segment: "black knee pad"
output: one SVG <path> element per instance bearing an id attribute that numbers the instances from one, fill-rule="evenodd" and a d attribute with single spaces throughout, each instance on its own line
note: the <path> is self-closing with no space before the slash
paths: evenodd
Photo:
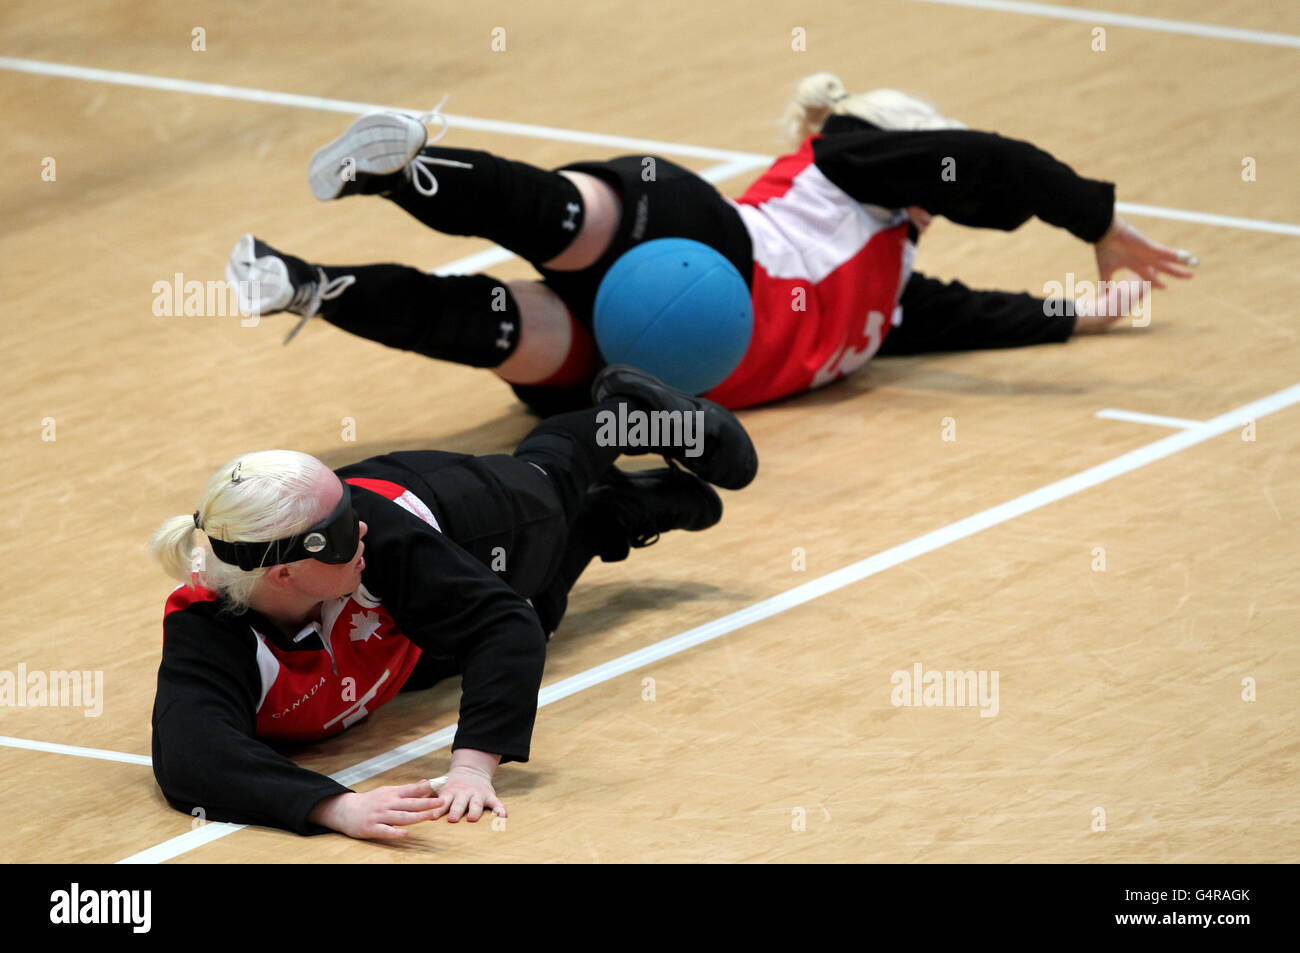
<path id="1" fill-rule="evenodd" d="M 488 275 L 437 276 L 399 265 L 369 265 L 361 266 L 330 266 L 327 277 L 349 274 L 356 279 L 346 293 L 329 302 L 320 314 L 326 321 L 349 332 L 383 344 L 438 359 L 478 367 L 497 367 L 517 349 L 520 335 L 520 311 L 506 284 Z"/>
<path id="2" fill-rule="evenodd" d="M 476 367 L 497 367 L 515 352 L 520 338 L 521 315 L 517 304 L 505 283 L 486 275 L 436 277 L 438 291 L 431 302 L 431 314 L 418 347 L 412 349 L 431 357 Z"/>
<path id="3" fill-rule="evenodd" d="M 408 188 L 398 202 L 436 229 L 449 234 L 484 236 L 494 241 L 533 264 L 547 262 L 561 253 L 578 234 L 584 220 L 584 204 L 577 186 L 565 176 L 481 151 L 428 146 L 422 152 L 439 186 L 434 196 L 421 196 Z"/>

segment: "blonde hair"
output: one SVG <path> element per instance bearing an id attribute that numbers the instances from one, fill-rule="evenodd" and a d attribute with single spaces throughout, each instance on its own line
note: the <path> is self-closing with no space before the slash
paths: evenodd
<path id="1" fill-rule="evenodd" d="M 258 583 L 268 567 L 246 571 L 215 558 L 207 539 L 208 534 L 227 541 L 268 541 L 299 532 L 319 519 L 318 484 L 325 464 L 308 454 L 282 450 L 271 450 L 242 455 L 227 462 L 208 478 L 196 515 L 203 528 L 200 532 L 192 515 L 170 517 L 154 533 L 150 543 L 151 552 L 169 576 L 183 582 L 197 581 L 225 597 L 234 611 L 241 612 L 248 608 Z"/>
<path id="2" fill-rule="evenodd" d="M 878 89 L 851 95 L 837 76 L 824 72 L 808 76 L 799 82 L 794 99 L 789 104 L 782 119 L 782 131 L 788 141 L 796 145 L 801 144 L 807 137 L 820 131 L 830 115 L 851 115 L 887 130 L 965 129 L 965 124 L 944 116 L 935 106 L 914 96 L 892 89 Z"/>

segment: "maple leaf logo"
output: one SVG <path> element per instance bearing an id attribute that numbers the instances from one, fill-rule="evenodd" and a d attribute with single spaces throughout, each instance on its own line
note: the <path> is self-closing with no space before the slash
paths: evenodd
<path id="1" fill-rule="evenodd" d="M 372 635 L 381 640 L 382 636 L 377 635 L 377 631 L 381 624 L 381 620 L 375 612 L 358 613 L 353 614 L 350 621 L 351 626 L 350 635 L 350 640 L 367 642 Z"/>

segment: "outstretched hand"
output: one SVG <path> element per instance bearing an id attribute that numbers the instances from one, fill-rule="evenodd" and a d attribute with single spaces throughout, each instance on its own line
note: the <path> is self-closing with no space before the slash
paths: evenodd
<path id="1" fill-rule="evenodd" d="M 474 823 L 480 819 L 485 809 L 490 810 L 500 817 L 506 817 L 506 808 L 497 796 L 492 783 L 492 774 L 481 767 L 453 763 L 438 794 L 444 804 L 433 812 L 434 819 L 445 813 L 449 822 L 456 823 L 463 817 Z"/>
<path id="2" fill-rule="evenodd" d="M 1137 279 L 1131 279 L 1114 283 L 1104 292 L 1076 300 L 1076 312 L 1075 334 L 1098 333 L 1105 331 L 1121 318 L 1142 313 L 1147 290 L 1144 282 Z"/>
<path id="3" fill-rule="evenodd" d="M 1188 265 L 1194 266 L 1200 262 L 1189 252 L 1177 250 L 1150 240 L 1116 214 L 1109 229 L 1095 247 L 1099 276 L 1102 281 L 1109 281 L 1114 273 L 1121 269 L 1128 269 L 1155 288 L 1162 289 L 1166 287 L 1160 277 L 1161 273 L 1184 279 L 1191 278 L 1194 273 Z"/>
<path id="4" fill-rule="evenodd" d="M 422 780 L 411 784 L 381 787 L 364 793 L 349 792 L 325 798 L 317 804 L 308 817 L 313 822 L 359 839 L 399 839 L 408 836 L 406 826 L 438 817 L 446 808 L 443 798 L 436 796 L 431 781 Z"/>

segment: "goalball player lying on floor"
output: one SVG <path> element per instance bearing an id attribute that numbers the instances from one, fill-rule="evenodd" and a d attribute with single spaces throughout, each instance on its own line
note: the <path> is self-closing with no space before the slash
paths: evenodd
<path id="1" fill-rule="evenodd" d="M 385 454 L 332 470 L 310 455 L 276 449 L 237 457 L 210 477 L 195 514 L 170 518 L 154 534 L 152 549 L 170 576 L 186 581 L 167 601 L 153 722 L 153 770 L 171 806 L 213 820 L 274 826 L 303 834 L 337 831 L 360 838 L 403 838 L 407 825 L 442 816 L 478 820 L 485 809 L 506 815 L 491 781 L 499 763 L 528 760 L 547 642 L 564 615 L 570 588 L 593 557 L 616 562 L 672 529 L 703 530 L 720 520 L 722 503 L 708 484 L 738 490 L 754 479 L 758 459 L 747 434 L 729 410 L 677 392 L 635 369 L 610 366 L 593 383 L 594 407 L 543 420 L 510 455 L 473 456 L 429 450 Z M 437 793 L 428 780 L 359 793 L 297 764 L 271 747 L 275 741 L 314 742 L 339 734 L 402 692 L 458 675 L 463 679 L 460 717 L 446 782 Z M 611 443 L 608 421 L 633 415 L 692 414 L 702 436 L 692 445 Z M 624 474 L 611 464 L 622 453 L 663 453 L 670 467 Z"/>
<path id="2" fill-rule="evenodd" d="M 805 78 L 785 117 L 786 132 L 798 151 L 781 157 L 737 200 L 726 199 L 695 173 L 658 156 L 627 156 L 548 171 L 481 151 L 434 145 L 419 119 L 389 112 L 366 115 L 315 154 L 308 169 L 315 197 L 326 200 L 354 194 L 379 194 L 440 233 L 490 238 L 534 265 L 544 280 L 503 282 L 488 275 L 440 276 L 397 264 L 313 265 L 247 234 L 236 244 L 227 271 L 248 311 L 314 314 L 353 334 L 443 360 L 492 369 L 533 409 L 544 414 L 582 405 L 601 359 L 592 330 L 598 290 L 613 265 L 658 238 L 698 241 L 729 263 L 752 297 L 752 319 L 731 366 L 699 392 L 734 409 L 796 394 L 832 382 L 877 356 L 1063 342 L 1076 333 L 1103 330 L 1141 301 L 1147 287 L 1164 288 L 1161 275 L 1190 278 L 1194 257 L 1149 240 L 1116 214 L 1114 184 L 1086 178 L 1031 143 L 967 128 L 923 102 L 889 89 L 851 95 L 836 77 L 824 73 Z M 1120 294 L 1049 303 L 1031 294 L 984 290 L 928 277 L 912 267 L 919 237 L 934 216 L 977 228 L 1013 230 L 1035 216 L 1093 244 L 1101 282 L 1126 268 L 1140 278 L 1117 287 Z M 641 365 L 674 386 L 690 389 L 666 370 L 721 334 L 706 303 L 696 320 L 643 345 L 667 365 L 606 354 L 605 359 Z M 675 294 L 666 275 L 642 286 L 647 300 Z"/>

